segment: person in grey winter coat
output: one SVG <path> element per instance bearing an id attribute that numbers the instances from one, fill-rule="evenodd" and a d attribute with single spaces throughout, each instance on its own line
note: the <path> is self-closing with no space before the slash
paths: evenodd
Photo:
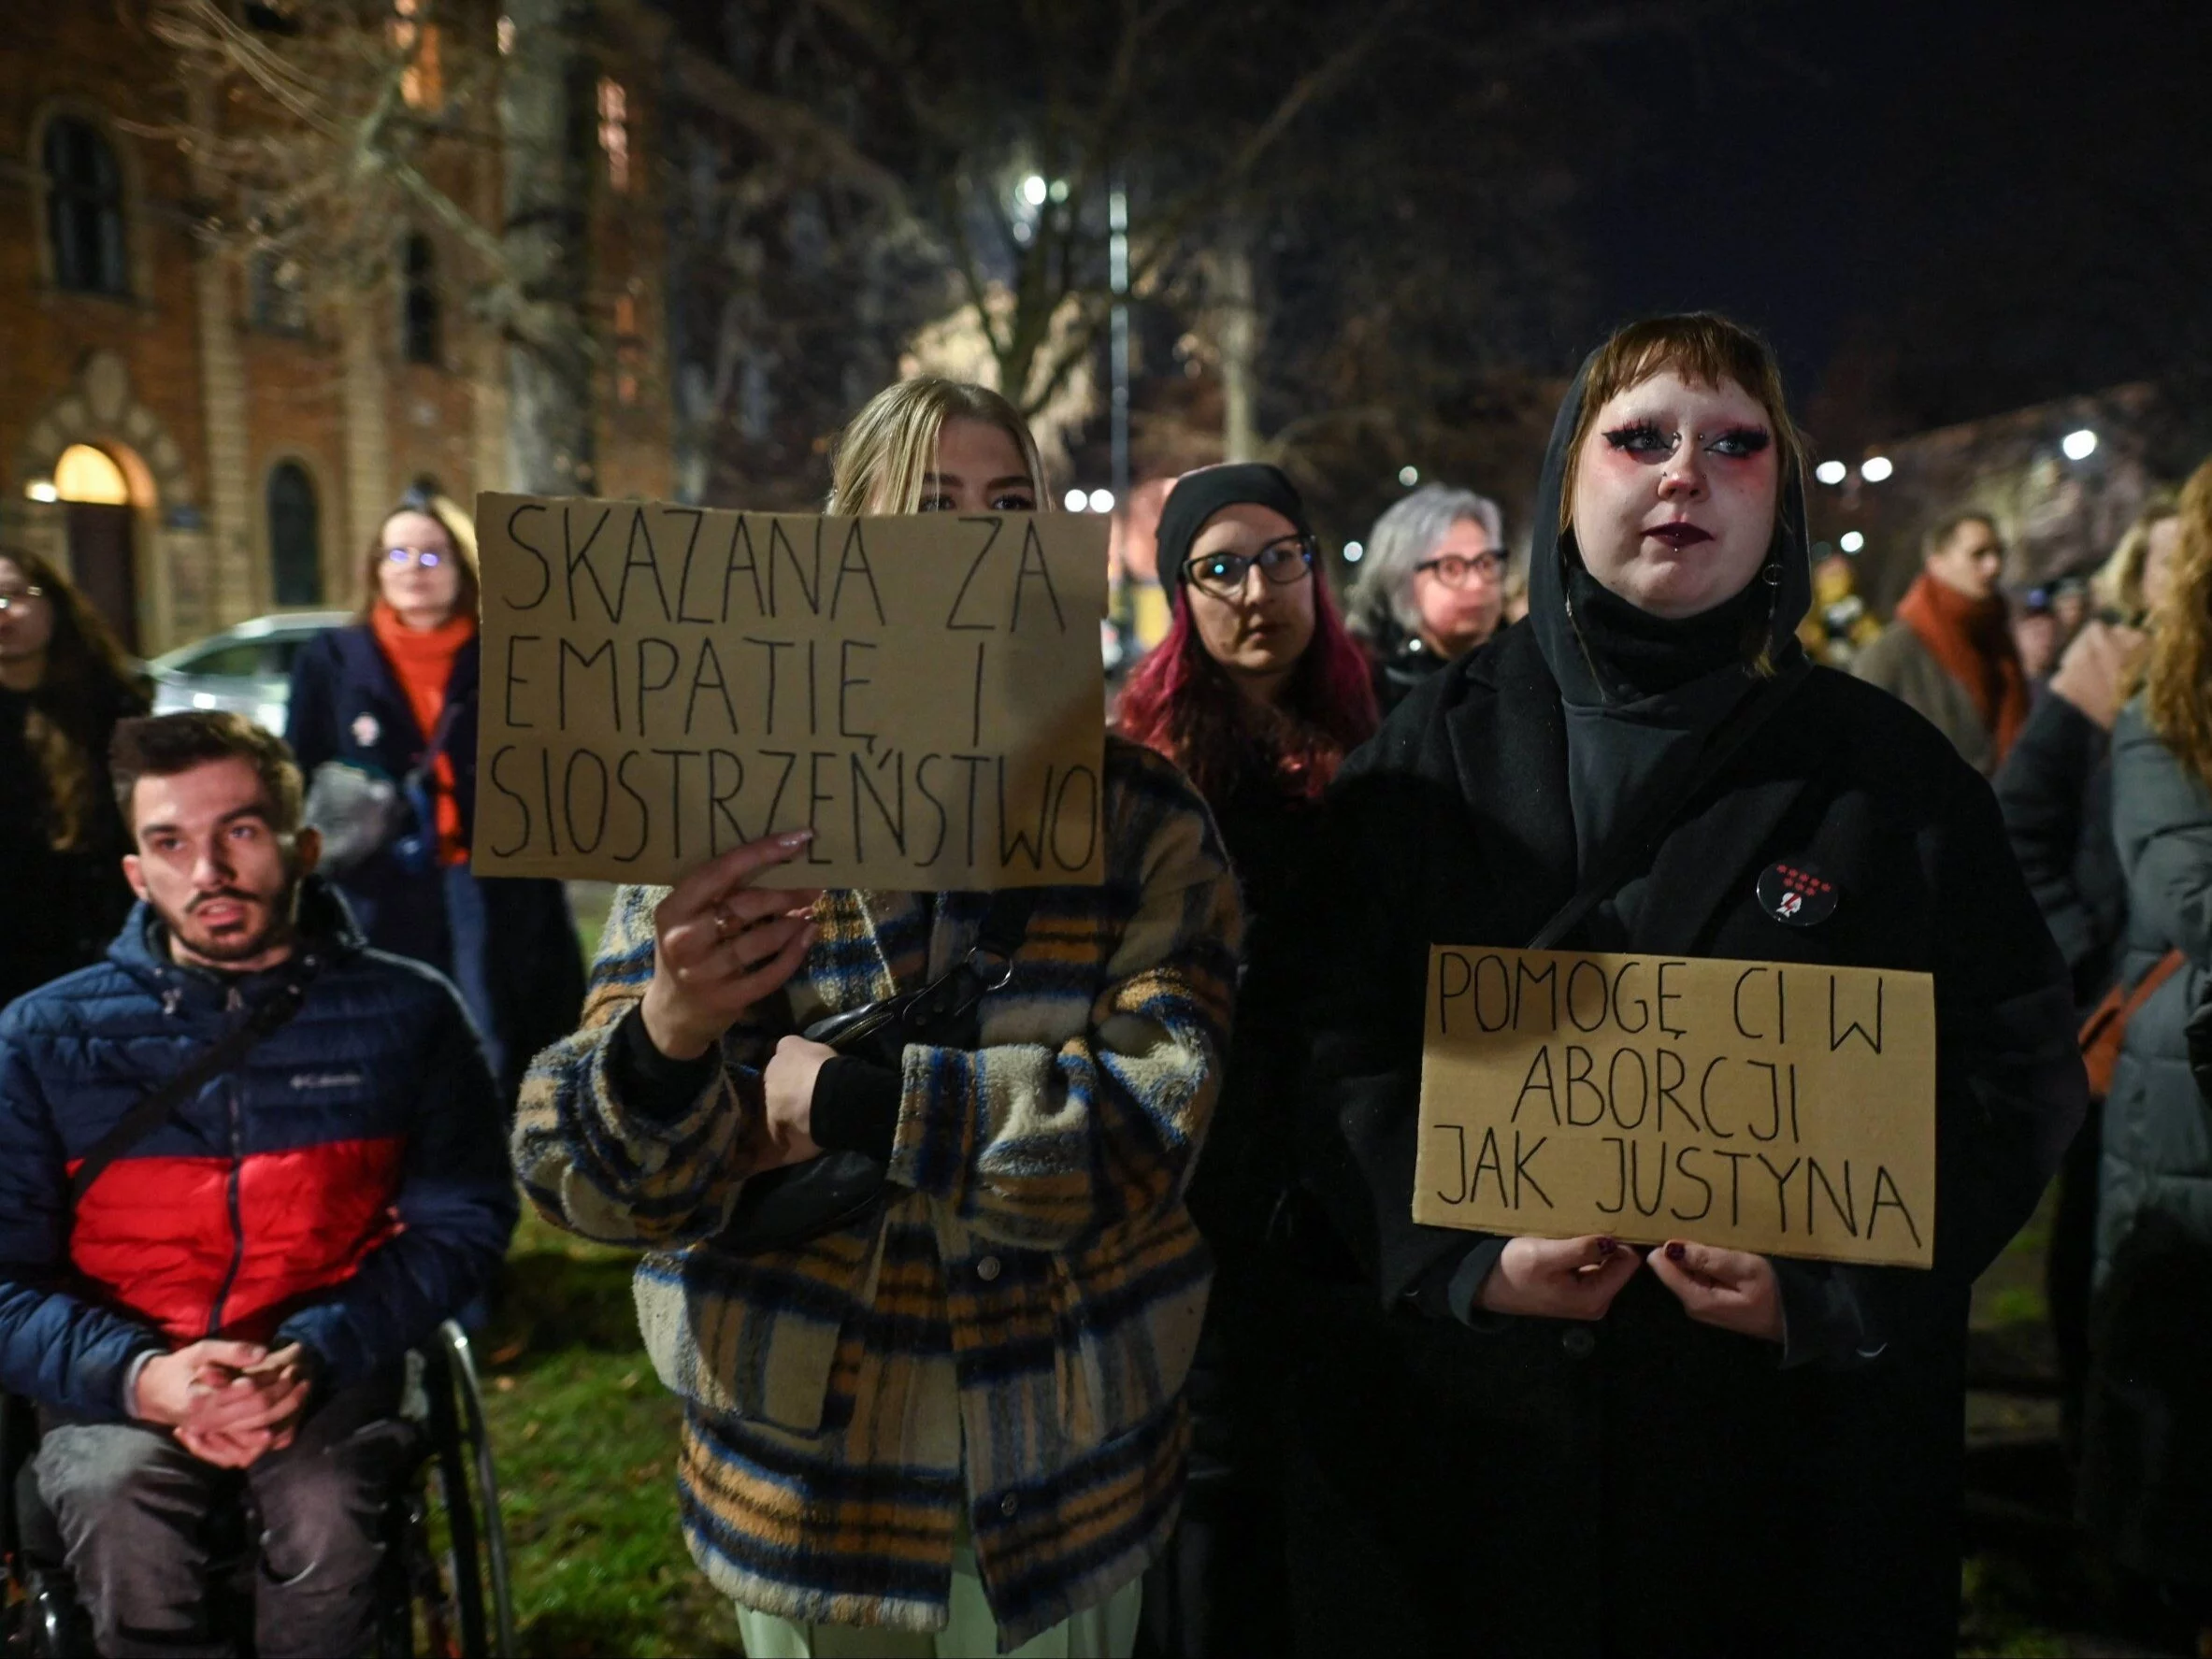
<path id="1" fill-rule="evenodd" d="M 2161 492 L 2142 510 L 2108 563 L 2099 586 L 2125 587 L 2125 597 L 2107 605 L 2115 619 L 2088 621 L 2067 647 L 2051 679 L 2038 691 L 2029 719 L 1993 781 L 2010 845 L 2072 976 L 2077 1019 L 2088 1020 L 2110 990 L 2120 968 L 2126 921 L 2126 884 L 2112 835 L 2111 730 L 2140 676 L 2149 640 L 2140 625 L 2147 601 L 2163 591 L 2179 529 L 2174 494 Z M 2061 1437 L 2070 1459 L 2078 1458 L 2081 1407 L 2088 1370 L 2090 1287 L 2094 1256 L 2103 1101 L 2098 1098 L 2070 1146 L 2058 1180 L 2045 1266 L 2046 1299 L 2061 1372 Z"/>
<path id="2" fill-rule="evenodd" d="M 2193 476 L 2181 497 L 2182 540 L 2176 569 L 2152 618 L 2153 649 L 2143 694 L 2123 710 L 2113 735 L 2114 833 L 2128 888 L 2128 928 L 2119 981 L 2137 986 L 2176 951 L 2179 963 L 2131 1017 L 2105 1108 L 2080 1503 L 2085 1520 L 2122 1566 L 2151 1580 L 2204 1620 L 2212 1613 L 2212 1415 L 2204 1405 L 2212 1382 L 2212 1112 L 2191 1072 L 2185 1029 L 2212 976 L 2212 461 Z"/>

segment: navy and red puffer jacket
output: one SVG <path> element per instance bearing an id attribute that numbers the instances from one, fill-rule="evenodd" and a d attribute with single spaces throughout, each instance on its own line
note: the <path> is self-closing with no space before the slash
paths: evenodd
<path id="1" fill-rule="evenodd" d="M 496 1269 L 518 1215 L 498 1105 L 477 1036 L 452 984 L 422 965 L 365 948 L 338 895 L 312 877 L 302 894 L 302 944 L 292 961 L 260 975 L 226 976 L 174 964 L 159 922 L 139 905 L 102 962 L 22 996 L 0 1014 L 0 1385 L 81 1420 L 123 1416 L 122 1381 L 136 1354 L 213 1336 L 311 1346 L 338 1388 L 389 1366 L 479 1294 Z M 86 1153 L 134 1104 L 218 1040 L 252 1007 L 308 975 L 301 1010 L 115 1162 L 89 1189 L 69 1225 L 69 1179 Z"/>

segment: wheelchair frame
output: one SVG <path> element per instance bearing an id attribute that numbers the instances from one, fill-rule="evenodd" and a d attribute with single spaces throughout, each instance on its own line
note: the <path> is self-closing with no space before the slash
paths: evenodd
<path id="1" fill-rule="evenodd" d="M 384 1510 L 375 1649 L 380 1659 L 415 1659 L 415 1613 L 421 1611 L 432 1659 L 510 1659 L 515 1642 L 507 1540 L 480 1383 L 467 1335 L 448 1320 L 431 1343 L 409 1353 L 400 1414 L 419 1428 L 421 1459 Z M 51 1659 L 91 1659 L 95 1648 L 63 1563 L 35 1558 L 27 1545 L 18 1492 L 39 1435 L 30 1403 L 11 1394 L 0 1406 L 0 1548 L 6 1554 L 11 1606 L 7 1625 L 8 1650 Z M 210 1600 L 226 1598 L 240 1653 L 251 1653 L 251 1544 L 243 1538 L 210 1569 Z M 430 1525 L 435 1511 L 445 1518 L 448 1550 L 435 1551 Z"/>

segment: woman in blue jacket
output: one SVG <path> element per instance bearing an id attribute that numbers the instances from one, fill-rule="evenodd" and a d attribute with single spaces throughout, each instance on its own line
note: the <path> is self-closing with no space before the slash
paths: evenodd
<path id="1" fill-rule="evenodd" d="M 454 980 L 479 1026 L 504 1099 L 511 1104 L 522 1074 L 538 1051 L 573 1029 L 582 1007 L 584 979 L 574 922 L 561 883 L 553 880 L 476 877 L 469 865 L 475 798 L 480 662 L 474 542 L 469 524 L 440 501 L 412 493 L 384 521 L 363 563 L 363 603 L 357 622 L 321 636 L 300 653 L 293 676 L 286 736 L 304 773 L 336 762 L 397 783 L 420 768 L 430 824 L 410 809 L 384 843 L 335 877 L 372 945 L 435 965 Z"/>

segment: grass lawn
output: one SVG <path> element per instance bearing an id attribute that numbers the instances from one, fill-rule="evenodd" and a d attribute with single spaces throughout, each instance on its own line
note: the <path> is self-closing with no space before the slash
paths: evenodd
<path id="1" fill-rule="evenodd" d="M 510 1254 L 501 1314 L 478 1345 L 513 1560 L 514 1597 L 521 1652 L 538 1656 L 739 1654 L 742 1650 L 728 1602 L 708 1586 L 688 1556 L 679 1530 L 673 1474 L 681 1409 L 656 1380 L 639 1344 L 628 1286 L 630 1256 L 558 1234 L 526 1212 Z"/>

